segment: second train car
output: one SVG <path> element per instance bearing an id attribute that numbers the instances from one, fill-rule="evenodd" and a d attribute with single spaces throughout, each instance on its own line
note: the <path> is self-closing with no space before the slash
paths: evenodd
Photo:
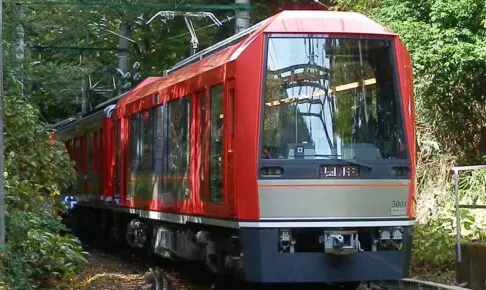
<path id="1" fill-rule="evenodd" d="M 414 183 L 416 155 L 411 59 L 398 36 L 361 14 L 345 12 L 294 10 L 282 12 L 196 54 L 175 65 L 165 76 L 149 78 L 126 94 L 99 106 L 97 110 L 83 117 L 62 122 L 56 129 L 56 138 L 64 143 L 78 171 L 77 185 L 70 194 L 78 201 L 73 211 L 78 227 L 105 235 L 110 242 L 121 242 L 162 256 L 204 261 L 216 273 L 239 272 L 246 281 L 291 283 L 308 282 L 340 283 L 399 279 L 407 276 L 414 220 Z"/>

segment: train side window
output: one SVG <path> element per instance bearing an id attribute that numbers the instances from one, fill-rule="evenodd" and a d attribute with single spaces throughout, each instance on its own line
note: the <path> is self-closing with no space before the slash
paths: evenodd
<path id="1" fill-rule="evenodd" d="M 223 138 L 224 110 L 223 106 L 224 98 L 224 89 L 223 85 L 217 85 L 212 87 L 211 86 L 210 111 L 210 157 L 209 155 L 210 163 L 209 168 L 210 172 L 209 177 L 210 175 L 210 202 L 221 202 L 223 199 L 223 173 L 222 169 L 223 163 Z"/>
<path id="2" fill-rule="evenodd" d="M 151 173 L 152 169 L 152 134 L 151 117 L 149 111 L 145 111 L 141 113 L 142 120 L 141 118 L 141 127 L 140 142 L 141 140 L 140 173 L 145 174 Z"/>
<path id="3" fill-rule="evenodd" d="M 137 203 L 141 202 L 143 204 L 146 200 L 152 196 L 152 173 L 151 175 L 152 167 L 152 128 L 150 111 L 146 110 L 138 114 L 138 120 L 137 127 L 139 130 L 139 134 L 137 135 L 138 143 L 138 166 L 135 175 L 136 176 L 134 183 L 136 184 L 134 193 L 137 197 Z"/>
<path id="4" fill-rule="evenodd" d="M 129 134 L 130 138 L 129 159 L 129 172 L 128 189 L 127 196 L 134 196 L 136 193 L 136 187 L 137 181 L 136 177 L 139 171 L 139 161 L 140 153 L 139 148 L 140 136 L 140 121 L 139 114 L 130 116 L 130 130 Z"/>
<path id="5" fill-rule="evenodd" d="M 232 114 L 228 117 L 230 118 L 229 123 L 230 128 L 229 129 L 231 139 L 230 148 L 233 149 L 234 144 L 233 144 L 235 125 L 235 106 L 234 102 L 235 102 L 234 98 L 235 94 L 235 90 L 233 89 L 232 88 L 229 92 L 229 101 L 228 99 L 230 114 Z"/>
<path id="6" fill-rule="evenodd" d="M 120 195 L 120 188 L 119 183 L 121 179 L 121 171 L 120 173 L 121 167 L 121 148 L 120 144 L 121 132 L 121 120 L 116 120 L 115 135 L 116 153 L 115 151 L 116 157 L 115 165 L 116 173 L 115 182 L 114 186 L 115 190 L 114 191 L 114 195 Z"/>
<path id="7" fill-rule="evenodd" d="M 99 138 L 98 143 L 98 171 L 101 175 L 103 171 L 103 158 L 104 154 L 103 150 L 104 140 L 104 133 L 103 129 L 100 129 L 98 134 Z"/>
<path id="8" fill-rule="evenodd" d="M 80 175 L 81 170 L 80 167 L 79 153 L 80 149 L 79 143 L 79 139 L 77 136 L 75 139 L 74 137 L 73 150 L 74 158 L 75 162 L 75 166 L 77 173 L 77 175 Z"/>
<path id="9" fill-rule="evenodd" d="M 200 142 L 200 172 L 199 176 L 200 180 L 200 191 L 199 193 L 202 200 L 207 200 L 207 189 L 206 172 L 207 166 L 206 159 L 207 153 L 206 155 L 207 145 L 207 126 L 208 122 L 206 120 L 206 100 L 207 100 L 205 92 L 201 92 L 196 96 L 198 96 L 199 108 L 199 117 L 198 115 L 200 130 L 199 134 Z"/>
<path id="10" fill-rule="evenodd" d="M 154 108 L 153 114 L 154 124 L 154 134 L 153 157 L 153 168 L 156 176 L 160 178 L 160 175 L 166 171 L 166 164 L 165 160 L 167 148 L 167 119 L 165 111 L 166 107 L 167 106 L 161 105 Z"/>
<path id="11" fill-rule="evenodd" d="M 101 179 L 99 174 L 100 172 L 99 167 L 99 163 L 101 155 L 100 148 L 100 143 L 101 139 L 100 130 L 96 130 L 93 134 L 93 157 L 94 161 L 93 168 L 93 176 L 92 185 L 93 189 L 92 190 L 93 194 L 97 196 L 100 194 L 100 190 L 99 183 Z"/>
<path id="12" fill-rule="evenodd" d="M 90 195 L 94 194 L 93 189 L 93 172 L 94 156 L 93 152 L 94 142 L 94 136 L 93 132 L 89 132 L 85 134 L 86 138 L 86 164 L 87 186 L 87 194 Z"/>
<path id="13" fill-rule="evenodd" d="M 167 171 L 167 147 L 168 142 L 167 133 L 167 105 L 161 105 L 153 108 L 153 121 L 154 125 L 153 130 L 154 134 L 153 153 L 153 175 L 155 178 L 153 186 L 153 197 L 160 199 L 164 199 L 165 186 L 166 182 L 165 178 L 165 174 Z"/>
<path id="14" fill-rule="evenodd" d="M 87 172 L 90 174 L 92 172 L 93 166 L 93 134 L 94 133 L 90 132 L 86 134 L 86 140 L 87 138 L 86 145 L 86 149 L 87 154 L 86 158 L 87 166 Z"/>
<path id="15" fill-rule="evenodd" d="M 189 153 L 190 111 L 190 99 L 187 97 L 175 100 L 168 103 L 169 122 L 168 131 L 168 174 L 167 179 L 168 191 L 172 193 L 172 198 L 176 200 L 186 199 L 189 195 Z"/>
<path id="16" fill-rule="evenodd" d="M 103 159 L 104 153 L 103 151 L 104 135 L 103 129 L 100 129 L 99 132 L 98 153 L 99 151 L 98 164 L 98 171 L 101 175 L 103 172 Z"/>
<path id="17" fill-rule="evenodd" d="M 92 165 L 92 171 L 93 173 L 97 173 L 98 155 L 98 132 L 96 131 L 94 131 L 92 135 L 92 161 L 91 159 Z"/>

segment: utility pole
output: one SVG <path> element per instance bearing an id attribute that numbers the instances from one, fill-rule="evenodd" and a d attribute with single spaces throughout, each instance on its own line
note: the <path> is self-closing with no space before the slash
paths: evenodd
<path id="1" fill-rule="evenodd" d="M 122 74 L 127 74 L 128 70 L 128 27 L 126 23 L 122 21 L 120 24 L 120 29 L 119 44 L 118 49 L 119 47 L 118 59 L 119 57 L 119 63 L 118 68 L 124 73 Z M 122 86 L 123 84 L 121 79 L 118 88 L 119 86 L 118 94 L 122 94 Z"/>
<path id="2" fill-rule="evenodd" d="M 22 23 L 19 23 L 16 28 L 16 40 L 15 57 L 18 64 L 19 65 L 17 73 L 17 77 L 18 77 L 17 81 L 21 86 L 21 92 L 20 90 L 21 97 L 25 97 L 24 73 L 25 44 L 24 37 L 25 36 L 24 29 Z M 16 13 L 17 17 L 21 20 L 25 18 L 25 14 L 26 6 L 17 6 Z"/>
<path id="3" fill-rule="evenodd" d="M 83 114 L 87 113 L 87 108 L 88 98 L 86 86 L 86 76 L 83 70 L 82 64 L 83 60 L 83 56 L 81 51 L 79 57 L 80 62 L 81 80 L 81 113 Z"/>
<path id="4" fill-rule="evenodd" d="M 5 194 L 4 189 L 4 150 L 3 127 L 4 123 L 3 122 L 4 108 L 3 99 L 4 101 L 3 82 L 3 1 L 0 1 L 0 247 L 4 248 L 5 244 L 5 211 L 4 198 Z"/>
<path id="5" fill-rule="evenodd" d="M 245 10 L 237 9 L 235 14 L 236 18 L 235 33 L 237 33 L 249 27 L 250 25 L 250 14 L 249 10 Z M 235 4 L 241 4 L 249 6 L 250 4 L 250 0 L 235 0 Z"/>

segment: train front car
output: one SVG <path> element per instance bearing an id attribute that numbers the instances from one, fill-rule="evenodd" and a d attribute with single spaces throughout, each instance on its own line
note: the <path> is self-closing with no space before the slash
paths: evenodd
<path id="1" fill-rule="evenodd" d="M 239 189 L 244 186 L 245 190 L 238 191 L 238 207 L 246 280 L 262 282 L 327 282 L 336 283 L 400 279 L 407 276 L 414 216 L 413 202 L 415 166 L 415 147 L 411 65 L 409 55 L 397 36 L 361 14 L 317 11 L 285 11 L 268 20 L 259 38 L 255 39 L 240 57 L 236 75 L 253 68 L 248 64 L 258 55 L 257 50 L 263 48 L 261 73 L 246 74 L 238 85 L 250 99 L 253 92 L 261 99 L 256 106 L 260 114 L 255 125 L 260 127 L 258 137 L 245 136 L 246 141 L 254 140 L 257 154 L 255 187 L 251 187 L 253 176 L 238 176 Z M 240 157 L 252 151 L 251 146 L 241 146 L 236 149 Z M 242 160 L 241 165 L 247 173 L 251 162 Z M 240 106 L 249 113 L 251 105 L 240 102 Z M 248 207 L 253 198 L 258 205 L 256 209 Z M 259 84 L 257 93 L 250 83 Z M 245 125 L 238 134 L 245 134 Z"/>

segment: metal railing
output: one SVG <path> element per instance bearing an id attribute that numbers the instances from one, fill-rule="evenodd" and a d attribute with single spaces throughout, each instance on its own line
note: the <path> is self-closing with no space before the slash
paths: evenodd
<path id="1" fill-rule="evenodd" d="M 479 205 L 459 204 L 459 193 L 458 195 L 459 187 L 459 172 L 464 171 L 477 170 L 482 169 L 486 169 L 486 165 L 476 165 L 474 166 L 463 166 L 453 167 L 452 169 L 454 173 L 453 177 L 454 181 L 454 189 L 455 207 L 456 229 L 456 263 L 459 264 L 462 262 L 461 249 L 461 227 L 459 210 L 460 208 L 473 209 L 486 209 L 486 205 Z"/>

